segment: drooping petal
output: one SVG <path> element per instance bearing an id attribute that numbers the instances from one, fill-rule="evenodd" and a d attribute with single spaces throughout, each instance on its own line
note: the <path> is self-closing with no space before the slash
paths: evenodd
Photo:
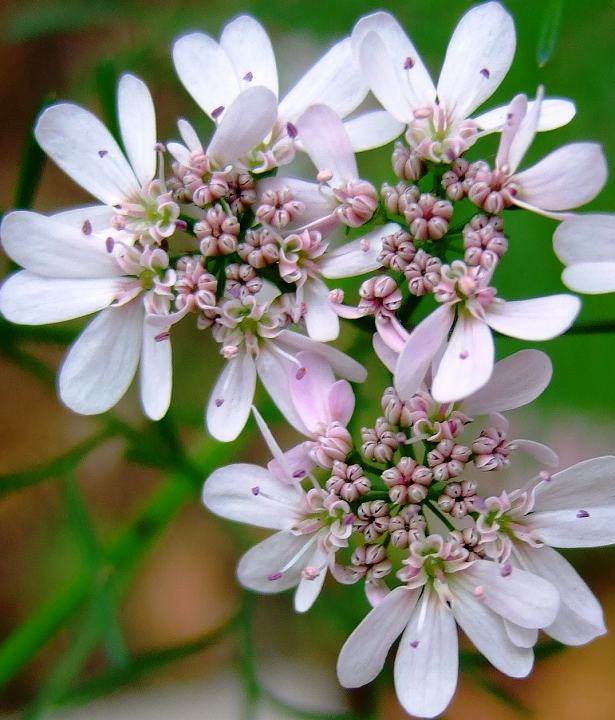
<path id="1" fill-rule="evenodd" d="M 504 624 L 507 634 L 510 639 L 516 646 L 524 648 L 530 648 L 534 647 L 538 639 L 538 630 L 519 626 L 504 619 Z"/>
<path id="2" fill-rule="evenodd" d="M 347 639 L 338 657 L 337 672 L 341 686 L 349 688 L 359 687 L 370 682 L 378 675 L 382 668 L 389 650 L 408 622 L 415 608 L 420 591 L 401 586 L 396 588 L 377 606 L 373 608 Z"/>
<path id="3" fill-rule="evenodd" d="M 300 582 L 302 571 L 306 565 L 309 557 L 309 545 L 312 541 L 312 535 L 296 535 L 288 531 L 281 531 L 259 543 L 244 554 L 240 560 L 237 569 L 237 576 L 240 583 L 245 587 L 254 591 L 269 594 L 281 592 L 295 586 Z"/>
<path id="4" fill-rule="evenodd" d="M 519 128 L 512 141 L 508 158 L 508 172 L 515 173 L 518 167 L 532 143 L 535 137 L 538 127 L 542 110 L 542 104 L 544 96 L 544 89 L 541 85 L 538 89 L 536 100 L 531 109 L 527 108 L 525 115 L 522 119 Z"/>
<path id="5" fill-rule="evenodd" d="M 125 74 L 120 80 L 118 87 L 118 118 L 122 140 L 130 163 L 138 180 L 142 184 L 152 180 L 156 172 L 156 117 L 152 97 L 145 83 L 133 75 Z"/>
<path id="6" fill-rule="evenodd" d="M 501 412 L 521 407 L 531 402 L 539 396 L 549 384 L 552 376 L 552 364 L 550 358 L 543 352 L 531 349 L 526 349 L 513 354 L 496 363 L 490 380 L 485 386 L 465 399 L 461 406 L 462 411 L 472 417 L 490 412 Z"/>
<path id="7" fill-rule="evenodd" d="M 188 92 L 199 106 L 214 120 L 213 113 L 216 109 L 222 113 L 231 105 L 240 92 L 240 87 L 232 62 L 223 48 L 214 40 L 206 34 L 198 32 L 180 37 L 173 46 L 173 61 L 180 80 Z M 216 117 L 221 117 L 216 112 Z"/>
<path id="8" fill-rule="evenodd" d="M 394 381 L 395 387 L 402 400 L 409 400 L 418 389 L 423 381 L 433 358 L 444 343 L 454 319 L 454 314 L 448 306 L 442 305 L 421 322 L 412 332 L 400 354 L 396 365 Z"/>
<path id="9" fill-rule="evenodd" d="M 438 598 L 435 592 L 425 590 L 401 639 L 394 664 L 394 677 L 396 693 L 400 703 L 407 712 L 418 717 L 431 718 L 443 712 L 448 705 L 456 688 L 458 673 L 458 644 L 457 631 L 453 614 Z"/>
<path id="10" fill-rule="evenodd" d="M 458 121 L 466 118 L 496 91 L 509 69 L 515 52 L 516 40 L 514 23 L 508 12 L 498 2 L 487 2 L 471 9 L 463 17 L 457 26 L 449 43 L 437 87 L 438 97 L 448 112 Z"/>
<path id="11" fill-rule="evenodd" d="M 189 150 L 202 152 L 203 148 L 202 144 L 194 127 L 184 118 L 179 118 L 177 124 L 180 135 L 183 141 Z"/>
<path id="12" fill-rule="evenodd" d="M 378 333 L 374 333 L 372 340 L 373 347 L 376 354 L 387 369 L 393 374 L 397 365 L 399 354 L 390 348 L 382 339 Z"/>
<path id="13" fill-rule="evenodd" d="M 485 310 L 485 321 L 493 329 L 505 335 L 525 340 L 549 340 L 565 332 L 573 323 L 580 309 L 580 301 L 576 296 L 560 294 L 541 298 L 536 298 L 519 301 L 510 301 L 492 304 Z"/>
<path id="14" fill-rule="evenodd" d="M 305 305 L 306 311 L 304 317 L 307 331 L 310 338 L 320 342 L 328 342 L 334 340 L 338 337 L 340 328 L 339 317 L 335 311 L 329 299 L 329 289 L 320 278 L 308 278 L 302 289 L 302 300 Z"/>
<path id="15" fill-rule="evenodd" d="M 267 467 L 272 474 L 283 482 L 289 483 L 290 482 L 294 483 L 301 479 L 314 469 L 316 464 L 309 454 L 309 450 L 314 444 L 309 441 L 304 441 L 292 448 L 278 455 L 274 455 L 274 459 L 267 464 Z"/>
<path id="16" fill-rule="evenodd" d="M 456 324 L 438 368 L 432 384 L 432 395 L 437 402 L 447 402 L 459 400 L 471 394 L 487 383 L 492 374 L 494 363 L 494 344 L 491 332 L 486 323 L 462 312 L 458 316 Z"/>
<path id="17" fill-rule="evenodd" d="M 360 19 L 353 30 L 352 39 L 353 50 L 356 58 L 360 64 L 371 90 L 380 102 L 400 123 L 407 124 L 413 119 L 413 111 L 419 108 L 430 107 L 435 103 L 436 92 L 433 82 L 418 52 L 398 22 L 391 14 L 384 12 L 377 12 Z"/>
<path id="18" fill-rule="evenodd" d="M 211 392 L 206 411 L 206 422 L 207 428 L 211 435 L 220 441 L 227 442 L 236 439 L 244 428 L 248 418 L 254 395 L 256 382 L 256 367 L 253 359 L 248 352 L 244 351 L 234 358 L 228 361 L 218 378 Z"/>
<path id="19" fill-rule="evenodd" d="M 537 131 L 547 131 L 559 128 L 569 123 L 574 117 L 576 113 L 576 107 L 572 101 L 564 98 L 547 98 L 542 102 Z M 488 131 L 500 131 L 506 121 L 508 106 L 501 106 L 473 118 L 481 130 Z M 527 111 L 531 112 L 535 101 L 528 101 Z"/>
<path id="20" fill-rule="evenodd" d="M 112 135 L 96 116 L 83 108 L 69 103 L 62 103 L 47 108 L 39 117 L 35 127 L 34 134 L 39 144 L 58 166 L 77 183 L 101 201 L 109 205 L 115 205 L 139 191 L 140 185 L 125 157 Z"/>
<path id="21" fill-rule="evenodd" d="M 268 35 L 262 26 L 253 17 L 243 14 L 225 26 L 220 39 L 220 44 L 232 62 L 240 87 L 244 83 L 267 87 L 277 98 L 278 92 L 278 78 L 275 58 L 272 46 Z"/>
<path id="22" fill-rule="evenodd" d="M 71 279 L 42 277 L 26 270 L 17 273 L 6 279 L 0 288 L 0 310 L 5 317 L 12 322 L 20 324 L 37 325 L 59 322 L 85 316 L 108 307 L 121 293 L 123 287 L 131 283 L 131 279 L 113 278 Z"/>
<path id="23" fill-rule="evenodd" d="M 605 157 L 601 145 L 596 143 L 573 143 L 555 150 L 534 166 L 515 175 L 514 179 L 520 188 L 517 197 L 522 202 L 545 211 L 562 211 L 576 208 L 592 200 L 600 191 L 606 182 L 608 171 Z"/>
<path id="24" fill-rule="evenodd" d="M 289 529 L 296 522 L 301 505 L 303 492 L 297 485 L 282 482 L 267 470 L 257 465 L 241 463 L 225 466 L 214 471 L 205 482 L 202 495 L 202 502 L 211 512 L 228 519 L 260 527 L 283 530 Z"/>
<path id="25" fill-rule="evenodd" d="M 564 264 L 601 262 L 608 263 L 615 263 L 615 215 L 605 214 L 587 214 L 572 217 L 559 225 L 554 234 L 554 249 L 556 254 Z"/>
<path id="26" fill-rule="evenodd" d="M 298 372 L 291 372 L 289 376 L 290 395 L 303 422 L 312 434 L 320 423 L 327 423 L 331 421 L 329 405 L 329 393 L 335 382 L 335 377 L 330 365 L 319 355 L 308 352 L 299 352 L 296 357 L 300 365 Z"/>
<path id="27" fill-rule="evenodd" d="M 114 406 L 126 392 L 135 374 L 141 350 L 144 311 L 142 300 L 138 298 L 120 307 L 105 309 L 89 324 L 71 348 L 60 369 L 59 380 L 59 394 L 62 401 L 74 411 L 86 415 L 102 413 Z"/>
<path id="28" fill-rule="evenodd" d="M 518 94 L 512 101 L 508 107 L 506 115 L 506 120 L 501 130 L 501 136 L 495 163 L 496 168 L 502 170 L 505 168 L 512 173 L 516 167 L 510 169 L 511 164 L 509 160 L 510 151 L 514 140 L 518 133 L 527 112 L 527 97 L 523 94 Z"/>
<path id="29" fill-rule="evenodd" d="M 332 421 L 336 421 L 346 426 L 350 420 L 354 411 L 355 403 L 355 399 L 354 394 L 350 385 L 346 380 L 339 380 L 333 384 L 329 391 L 328 396 L 329 413 Z"/>
<path id="30" fill-rule="evenodd" d="M 326 254 L 320 264 L 319 268 L 323 276 L 332 279 L 352 277 L 376 270 L 382 265 L 378 258 L 382 250 L 382 243 L 385 237 L 398 231 L 401 227 L 395 223 L 387 223 L 386 225 L 378 227 L 361 237 L 347 243 Z"/>
<path id="31" fill-rule="evenodd" d="M 142 405 L 147 416 L 153 420 L 159 420 L 165 415 L 170 404 L 172 388 L 172 354 L 170 337 L 162 334 L 158 324 L 149 322 L 146 315 L 143 328 L 143 334 L 140 369 L 140 393 Z"/>
<path id="32" fill-rule="evenodd" d="M 599 261 L 573 264 L 569 267 L 564 269 L 562 276 L 563 283 L 572 290 L 576 292 L 588 294 L 598 294 L 607 293 L 615 291 L 615 261 L 609 262 Z"/>
<path id="33" fill-rule="evenodd" d="M 105 240 L 98 236 L 83 233 L 83 223 L 70 224 L 62 218 L 48 217 L 31 211 L 14 211 L 5 216 L 0 227 L 0 233 L 4 250 L 14 261 L 33 273 L 43 276 L 61 278 L 109 278 L 122 275 L 123 271 L 106 248 Z"/>
<path id="34" fill-rule="evenodd" d="M 359 176 L 353 149 L 341 119 L 333 110 L 325 105 L 319 104 L 310 106 L 297 121 L 298 137 L 310 158 L 319 171 L 331 171 L 333 175 L 333 183 L 337 184 L 356 179 Z"/>
<path id="35" fill-rule="evenodd" d="M 549 447 L 541 443 L 526 439 L 515 439 L 513 442 L 515 449 L 535 459 L 542 464 L 552 467 L 557 467 L 559 463 L 558 455 Z"/>
<path id="36" fill-rule="evenodd" d="M 313 605 L 321 591 L 327 572 L 328 558 L 328 554 L 320 542 L 314 550 L 305 567 L 313 571 L 319 571 L 316 576 L 304 574 L 301 579 L 297 587 L 294 598 L 294 608 L 296 612 L 301 613 L 307 612 Z"/>
<path id="37" fill-rule="evenodd" d="M 386 145 L 399 137 L 404 130 L 405 124 L 396 119 L 387 110 L 377 110 L 364 113 L 357 117 L 344 122 L 344 126 L 354 152 L 361 152 Z"/>
<path id="38" fill-rule="evenodd" d="M 602 608 L 590 589 L 568 561 L 550 547 L 534 548 L 522 543 L 517 543 L 514 547 L 515 556 L 524 568 L 550 581 L 560 594 L 560 608 L 555 621 L 544 630 L 557 640 L 568 645 L 581 645 L 606 632 Z"/>
<path id="39" fill-rule="evenodd" d="M 360 70 L 353 60 L 349 37 L 336 44 L 313 66 L 303 76 L 280 102 L 279 117 L 286 121 L 295 122 L 309 106 L 319 102 L 328 106 L 341 118 L 347 117 L 363 100 L 369 91 Z"/>
<path id="40" fill-rule="evenodd" d="M 269 89 L 262 87 L 252 87 L 243 91 L 231 104 L 223 115 L 207 149 L 207 154 L 223 167 L 245 156 L 264 140 L 271 130 L 277 117 L 277 102 L 275 96 Z"/>

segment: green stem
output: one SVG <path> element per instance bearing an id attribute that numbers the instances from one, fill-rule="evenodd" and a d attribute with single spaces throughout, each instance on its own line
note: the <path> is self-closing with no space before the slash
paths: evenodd
<path id="1" fill-rule="evenodd" d="M 428 499 L 425 503 L 436 516 L 444 523 L 448 530 L 453 531 L 456 529 L 452 523 L 439 509 L 436 504 L 429 500 Z"/>
<path id="2" fill-rule="evenodd" d="M 563 335 L 577 335 L 611 333 L 615 333 L 615 321 L 595 321 L 597 322 L 583 323 L 578 323 L 569 328 Z"/>
<path id="3" fill-rule="evenodd" d="M 242 600 L 242 606 L 239 618 L 240 628 L 240 669 L 244 687 L 245 697 L 244 720 L 255 720 L 258 703 L 262 696 L 262 692 L 256 668 L 257 660 L 254 647 L 252 622 L 257 597 L 249 592 L 244 592 Z"/>

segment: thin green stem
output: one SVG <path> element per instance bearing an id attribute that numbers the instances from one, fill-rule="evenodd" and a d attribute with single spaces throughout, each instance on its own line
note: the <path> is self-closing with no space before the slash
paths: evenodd
<path id="1" fill-rule="evenodd" d="M 456 529 L 450 520 L 442 513 L 434 502 L 427 500 L 425 503 L 436 516 L 444 523 L 448 530 L 453 531 Z"/>
<path id="2" fill-rule="evenodd" d="M 578 323 L 569 328 L 563 335 L 574 335 L 597 334 L 615 333 L 615 321 L 595 321 L 597 322 Z"/>
<path id="3" fill-rule="evenodd" d="M 239 619 L 240 627 L 240 669 L 244 687 L 245 697 L 244 720 L 253 720 L 256 716 L 258 702 L 262 696 L 262 691 L 256 669 L 257 662 L 254 648 L 253 635 L 253 615 L 257 597 L 248 592 L 244 592 L 242 600 L 242 606 Z"/>

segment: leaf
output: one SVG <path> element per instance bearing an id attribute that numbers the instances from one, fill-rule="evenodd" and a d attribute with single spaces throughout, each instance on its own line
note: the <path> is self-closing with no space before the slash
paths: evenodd
<path id="1" fill-rule="evenodd" d="M 554 51 L 559 37 L 563 12 L 563 0 L 550 0 L 546 5 L 540 31 L 537 49 L 537 61 L 540 68 L 544 67 L 551 57 Z"/>

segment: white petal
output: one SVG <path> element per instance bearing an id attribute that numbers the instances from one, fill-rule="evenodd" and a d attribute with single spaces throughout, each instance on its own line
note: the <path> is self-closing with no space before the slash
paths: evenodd
<path id="1" fill-rule="evenodd" d="M 598 261 L 596 262 L 576 263 L 565 269 L 562 274 L 562 280 L 564 284 L 572 290 L 576 292 L 588 294 L 601 294 L 615 291 L 615 262 Z"/>
<path id="2" fill-rule="evenodd" d="M 319 355 L 307 352 L 299 352 L 296 359 L 300 364 L 300 371 L 289 373 L 289 387 L 292 400 L 306 428 L 313 434 L 317 427 L 320 423 L 328 423 L 332 420 L 329 407 L 329 393 L 335 382 L 335 377 L 330 365 Z"/>
<path id="3" fill-rule="evenodd" d="M 296 84 L 281 101 L 279 109 L 279 117 L 286 121 L 295 122 L 310 105 L 317 103 L 328 105 L 340 118 L 344 118 L 360 104 L 367 94 L 368 89 L 359 68 L 353 61 L 349 37 L 333 46 Z"/>
<path id="4" fill-rule="evenodd" d="M 38 325 L 59 322 L 85 316 L 107 307 L 116 299 L 122 288 L 129 280 L 109 278 L 81 279 L 47 278 L 22 270 L 6 279 L 0 288 L 0 311 L 12 322 L 20 324 Z"/>
<path id="5" fill-rule="evenodd" d="M 344 122 L 344 126 L 354 152 L 361 152 L 383 146 L 398 138 L 405 129 L 405 124 L 396 119 L 386 110 L 377 110 L 364 113 L 357 117 Z"/>
<path id="6" fill-rule="evenodd" d="M 510 173 L 515 173 L 518 167 L 532 143 L 535 137 L 538 127 L 544 95 L 544 89 L 541 85 L 538 89 L 536 100 L 531 109 L 527 108 L 525 115 L 521 121 L 520 126 L 512 141 L 508 158 L 508 169 Z"/>
<path id="7" fill-rule="evenodd" d="M 500 671 L 512 677 L 526 677 L 531 670 L 533 663 L 533 651 L 529 648 L 521 648 L 513 643 L 505 629 L 503 619 L 474 596 L 473 591 L 456 582 L 454 590 L 455 600 L 453 611 L 457 622 L 468 637 L 480 652 Z"/>
<path id="8" fill-rule="evenodd" d="M 552 467 L 557 467 L 559 463 L 558 455 L 549 447 L 541 443 L 526 439 L 516 439 L 513 441 L 515 449 L 524 453 L 535 459 L 542 464 Z"/>
<path id="9" fill-rule="evenodd" d="M 382 266 L 378 258 L 381 251 L 384 238 L 398 231 L 401 227 L 395 223 L 387 223 L 386 225 L 378 227 L 362 237 L 351 241 L 326 254 L 320 265 L 320 271 L 325 277 L 333 279 L 351 277 L 373 271 Z"/>
<path id="10" fill-rule="evenodd" d="M 538 639 L 538 630 L 536 629 L 524 628 L 508 621 L 504 619 L 504 625 L 509 638 L 516 646 L 524 648 L 532 648 L 536 643 Z"/>
<path id="11" fill-rule="evenodd" d="M 253 17 L 243 14 L 225 26 L 220 39 L 220 45 L 225 50 L 233 65 L 240 85 L 244 82 L 254 86 L 263 86 L 271 90 L 277 98 L 278 92 L 278 80 L 276 63 L 274 54 L 269 37 L 265 30 Z"/>
<path id="12" fill-rule="evenodd" d="M 535 491 L 534 511 L 568 510 L 581 508 L 584 502 L 593 506 L 615 506 L 615 456 L 605 456 L 590 459 L 576 464 L 553 475 L 549 482 L 540 482 Z"/>
<path id="13" fill-rule="evenodd" d="M 31 211 L 14 211 L 5 216 L 0 227 L 0 233 L 4 250 L 13 260 L 32 272 L 44 276 L 62 278 L 109 278 L 122 275 L 122 271 L 113 257 L 106 249 L 105 240 L 96 235 L 84 234 L 82 227 L 83 223 L 71 225 L 56 217 L 48 217 Z"/>
<path id="14" fill-rule="evenodd" d="M 277 102 L 274 94 L 265 87 L 251 87 L 241 93 L 229 106 L 222 117 L 207 150 L 207 154 L 213 158 L 222 167 L 234 162 L 246 155 L 262 142 L 270 132 L 275 122 L 277 115 Z"/>
<path id="15" fill-rule="evenodd" d="M 404 586 L 396 587 L 377 607 L 373 608 L 348 638 L 341 650 L 337 664 L 337 673 L 341 686 L 349 688 L 359 687 L 372 681 L 379 673 L 384 665 L 389 650 L 408 622 L 415 608 L 420 591 L 411 590 Z"/>
<path id="16" fill-rule="evenodd" d="M 206 411 L 206 423 L 208 430 L 212 436 L 221 441 L 226 442 L 236 439 L 244 428 L 248 418 L 254 395 L 256 382 L 256 367 L 252 358 L 247 351 L 241 353 L 236 357 L 228 361 L 218 378 L 211 392 Z"/>
<path id="17" fill-rule="evenodd" d="M 502 81 L 512 62 L 516 43 L 514 23 L 511 17 L 498 2 L 488 2 L 472 9 L 466 13 L 457 26 L 450 41 L 438 83 L 437 94 L 449 114 L 453 115 L 456 120 L 463 120 L 493 94 Z"/>
<path id="18" fill-rule="evenodd" d="M 199 106 L 213 119 L 212 112 L 221 107 L 227 109 L 239 94 L 240 88 L 232 62 L 223 48 L 209 36 L 203 33 L 193 33 L 178 38 L 173 47 L 173 59 L 176 71 L 183 85 Z"/>
<path id="19" fill-rule="evenodd" d="M 494 363 L 494 344 L 491 332 L 486 323 L 462 312 L 458 316 L 456 324 L 438 368 L 432 384 L 432 395 L 437 402 L 447 402 L 459 400 L 471 394 L 487 383 L 492 374 Z"/>
<path id="20" fill-rule="evenodd" d="M 403 400 L 408 400 L 416 393 L 424 379 L 434 357 L 445 342 L 454 318 L 453 312 L 448 306 L 443 305 L 428 316 L 414 329 L 399 356 L 395 370 L 394 384 L 398 393 Z"/>
<path id="21" fill-rule="evenodd" d="M 473 593 L 476 587 L 480 587 L 484 590 L 480 601 L 493 611 L 507 620 L 521 627 L 530 628 L 542 628 L 552 623 L 556 616 L 559 608 L 559 596 L 555 587 L 540 576 L 515 567 L 510 574 L 503 573 L 502 566 L 495 562 L 484 560 L 479 560 L 455 577 L 457 588 L 457 581 L 468 593 Z"/>
<path id="22" fill-rule="evenodd" d="M 536 537 L 539 541 L 554 547 L 563 548 L 600 547 L 615 544 L 615 506 L 607 507 L 599 507 L 590 505 L 586 500 L 576 509 L 534 512 L 524 519 L 524 524 L 528 527 L 534 529 Z"/>
<path id="23" fill-rule="evenodd" d="M 118 119 L 123 143 L 129 160 L 137 178 L 141 184 L 151 181 L 156 173 L 156 120 L 153 102 L 150 92 L 144 82 L 132 75 L 126 74 L 121 77 L 118 88 Z"/>
<path id="24" fill-rule="evenodd" d="M 180 143 L 174 142 L 169 142 L 165 145 L 167 150 L 173 158 L 175 160 L 182 165 L 186 167 L 190 167 L 191 155 L 189 149 Z"/>
<path id="25" fill-rule="evenodd" d="M 301 572 L 307 564 L 309 557 L 309 544 L 314 536 L 306 535 L 295 535 L 291 532 L 282 531 L 275 534 L 258 544 L 245 553 L 240 560 L 237 569 L 237 577 L 243 586 L 255 591 L 268 594 L 281 592 L 297 585 L 301 579 Z"/>
<path id="26" fill-rule="evenodd" d="M 606 632 L 602 608 L 590 589 L 567 560 L 554 550 L 546 546 L 541 548 L 533 548 L 523 543 L 517 543 L 514 548 L 516 556 L 524 568 L 550 581 L 560 593 L 560 608 L 556 620 L 546 630 L 554 639 L 569 645 L 578 645 L 583 644 Z"/>
<path id="27" fill-rule="evenodd" d="M 118 145 L 110 133 L 97 117 L 79 106 L 67 103 L 62 103 L 48 108 L 39 116 L 34 132 L 38 143 L 59 167 L 76 182 L 101 201 L 109 205 L 116 205 L 140 190 L 140 186 L 131 168 Z"/>
<path id="28" fill-rule="evenodd" d="M 90 224 L 93 234 L 102 233 L 117 234 L 117 231 L 111 229 L 113 217 L 117 214 L 115 208 L 104 205 L 95 204 L 75 207 L 52 213 L 50 216 L 53 220 L 72 227 L 82 228 L 86 221 Z"/>
<path id="29" fill-rule="evenodd" d="M 315 578 L 307 577 L 302 577 L 298 585 L 294 598 L 294 608 L 296 612 L 301 613 L 307 612 L 313 605 L 321 591 L 327 572 L 328 554 L 319 542 L 315 551 L 309 558 L 306 567 L 320 569 L 319 574 Z"/>
<path id="30" fill-rule="evenodd" d="M 325 105 L 319 104 L 308 108 L 297 121 L 298 136 L 306 152 L 319 171 L 327 170 L 333 172 L 333 183 L 338 184 L 358 178 L 358 171 L 352 145 L 341 120 L 333 110 Z"/>
<path id="31" fill-rule="evenodd" d="M 413 109 L 434 105 L 436 92 L 430 76 L 417 51 L 403 29 L 391 14 L 383 12 L 377 12 L 360 19 L 352 32 L 352 43 L 355 56 L 360 63 L 371 90 L 385 108 L 400 122 L 406 124 L 412 119 Z"/>
<path id="32" fill-rule="evenodd" d="M 364 382 L 367 376 L 367 371 L 363 366 L 344 353 L 329 345 L 317 342 L 303 335 L 288 330 L 284 330 L 276 337 L 276 342 L 280 344 L 283 348 L 294 352 L 304 350 L 314 352 L 322 356 L 332 367 L 336 375 L 354 382 Z"/>
<path id="33" fill-rule="evenodd" d="M 608 171 L 605 157 L 601 145 L 596 143 L 574 143 L 562 147 L 549 154 L 540 162 L 528 169 L 515 175 L 514 180 L 519 184 L 519 191 L 517 196 L 519 200 L 546 211 L 560 211 L 576 208 L 592 200 L 600 191 L 606 182 Z"/>
<path id="34" fill-rule="evenodd" d="M 170 338 L 155 340 L 161 333 L 160 325 L 149 323 L 146 316 L 144 323 L 140 370 L 140 391 L 142 405 L 147 416 L 153 420 L 159 420 L 165 415 L 170 404 L 172 388 L 172 355 Z"/>
<path id="35" fill-rule="evenodd" d="M 559 225 L 554 235 L 554 249 L 556 254 L 564 264 L 597 262 L 615 263 L 615 215 L 605 214 L 587 214 L 572 217 Z"/>
<path id="36" fill-rule="evenodd" d="M 335 311 L 329 299 L 329 289 L 320 278 L 309 278 L 302 287 L 303 293 L 303 301 L 306 307 L 306 312 L 304 317 L 308 334 L 313 339 L 320 342 L 328 342 L 334 340 L 338 337 L 340 328 L 339 317 Z"/>
<path id="37" fill-rule="evenodd" d="M 184 118 L 179 118 L 177 124 L 180 135 L 187 148 L 191 151 L 203 151 L 203 146 L 194 127 Z"/>
<path id="38" fill-rule="evenodd" d="M 556 129 L 569 123 L 576 114 L 576 107 L 572 101 L 564 98 L 546 98 L 542 103 L 537 131 L 546 131 Z M 480 129 L 488 131 L 499 131 L 503 126 L 506 120 L 508 106 L 501 106 L 473 118 L 478 125 Z M 528 113 L 534 105 L 534 101 L 528 101 Z"/>
<path id="39" fill-rule="evenodd" d="M 518 408 L 530 403 L 540 395 L 548 385 L 552 376 L 552 364 L 549 356 L 540 351 L 530 349 L 517 352 L 496 363 L 490 381 L 482 388 L 464 400 L 461 407 L 462 411 L 472 417 L 490 412 L 500 412 Z"/>
<path id="40" fill-rule="evenodd" d="M 89 324 L 71 348 L 61 367 L 59 377 L 59 392 L 61 400 L 74 411 L 86 415 L 104 412 L 114 406 L 126 392 L 135 374 L 141 350 L 144 311 L 141 297 L 123 306 L 104 310 Z"/>
<path id="41" fill-rule="evenodd" d="M 297 485 L 282 482 L 265 469 L 257 465 L 241 463 L 225 466 L 214 471 L 205 482 L 202 495 L 202 502 L 211 512 L 228 519 L 260 527 L 284 530 L 288 529 L 297 521 L 297 512 L 301 507 L 303 492 Z"/>
<path id="42" fill-rule="evenodd" d="M 414 716 L 431 718 L 443 712 L 448 705 L 455 691 L 458 674 L 458 646 L 457 631 L 452 611 L 440 602 L 435 592 L 425 590 L 401 639 L 394 664 L 394 677 L 396 693 L 400 703 L 407 712 Z"/>
<path id="43" fill-rule="evenodd" d="M 493 303 L 485 312 L 485 320 L 491 328 L 505 335 L 525 340 L 549 340 L 565 332 L 573 323 L 580 309 L 580 301 L 576 296 L 568 295 L 554 295 L 546 297 L 519 301 L 510 301 L 499 303 Z"/>

